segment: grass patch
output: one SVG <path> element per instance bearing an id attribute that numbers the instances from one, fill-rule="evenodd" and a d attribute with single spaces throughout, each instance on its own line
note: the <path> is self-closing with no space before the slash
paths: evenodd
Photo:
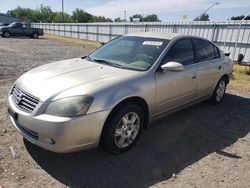
<path id="1" fill-rule="evenodd" d="M 232 89 L 242 90 L 250 91 L 250 75 L 249 68 L 246 69 L 245 66 L 234 65 L 233 72 L 233 78 L 230 82 L 229 86 L 228 87 Z"/>
<path id="2" fill-rule="evenodd" d="M 55 40 L 59 41 L 66 42 L 78 45 L 85 46 L 89 46 L 100 47 L 101 45 L 101 43 L 94 41 L 87 40 L 75 38 L 61 36 L 57 36 L 45 34 L 40 38 L 51 40 Z"/>

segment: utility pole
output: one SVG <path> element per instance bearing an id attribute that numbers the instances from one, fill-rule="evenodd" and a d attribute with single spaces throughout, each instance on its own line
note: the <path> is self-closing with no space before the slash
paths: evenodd
<path id="1" fill-rule="evenodd" d="M 204 14 L 210 9 L 216 5 L 219 5 L 219 2 L 217 2 L 215 3 L 208 8 L 204 11 L 198 16 L 195 18 L 194 17 L 194 21 L 196 18 L 199 18 Z"/>
<path id="2" fill-rule="evenodd" d="M 62 0 L 62 13 L 63 23 L 64 21 L 64 0 Z"/>
<path id="3" fill-rule="evenodd" d="M 127 13 L 125 9 L 124 11 L 124 20 L 126 23 L 126 13 Z"/>

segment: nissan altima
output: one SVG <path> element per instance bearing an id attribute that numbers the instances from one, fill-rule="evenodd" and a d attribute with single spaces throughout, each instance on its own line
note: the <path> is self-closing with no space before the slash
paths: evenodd
<path id="1" fill-rule="evenodd" d="M 155 33 L 145 32 L 126 35 L 112 40 L 85 57 L 60 61 L 44 65 L 31 70 L 20 77 L 14 84 L 8 96 L 8 109 L 12 123 L 22 136 L 31 142 L 45 149 L 62 153 L 70 152 L 102 146 L 112 153 L 124 153 L 134 146 L 143 131 L 148 128 L 153 120 L 199 102 L 206 100 L 213 104 L 217 104 L 221 102 L 231 75 L 233 63 L 215 44 L 210 41 L 199 37 L 166 33 Z"/>

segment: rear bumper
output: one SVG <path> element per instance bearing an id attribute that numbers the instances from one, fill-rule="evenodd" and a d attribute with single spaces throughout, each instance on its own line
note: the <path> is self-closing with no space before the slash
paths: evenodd
<path id="1" fill-rule="evenodd" d="M 75 118 L 70 118 L 58 117 L 42 114 L 37 116 L 33 116 L 19 109 L 15 104 L 12 99 L 12 95 L 9 96 L 9 107 L 18 117 L 9 116 L 15 128 L 20 132 L 21 135 L 31 142 L 45 149 L 55 152 L 61 153 L 65 153 L 77 151 L 96 147 L 98 146 L 103 126 L 106 119 L 110 111 L 111 110 L 107 110 L 90 114 Z"/>

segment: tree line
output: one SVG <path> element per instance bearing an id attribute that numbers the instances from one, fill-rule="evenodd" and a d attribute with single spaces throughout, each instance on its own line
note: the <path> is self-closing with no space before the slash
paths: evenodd
<path id="1" fill-rule="evenodd" d="M 67 13 L 58 12 L 56 11 L 52 11 L 51 7 L 42 5 L 39 8 L 35 9 L 27 8 L 23 8 L 19 6 L 16 8 L 7 12 L 6 13 L 19 18 L 23 21 L 28 22 L 38 22 L 49 23 L 53 22 L 58 23 L 82 23 L 103 22 L 123 22 L 127 20 L 125 20 L 119 17 L 112 20 L 111 18 L 107 18 L 103 16 L 96 16 L 89 13 L 83 10 L 78 8 L 73 11 L 71 15 Z M 137 14 L 130 17 L 130 21 L 133 21 L 133 18 L 139 17 L 140 21 L 149 22 L 159 21 L 158 16 L 154 14 L 150 15 L 148 15 L 144 17 L 138 14 Z"/>
<path id="2" fill-rule="evenodd" d="M 67 13 L 63 13 L 62 15 L 62 12 L 52 11 L 51 7 L 49 6 L 45 6 L 41 5 L 39 8 L 35 9 L 26 8 L 18 7 L 12 10 L 10 10 L 6 13 L 19 18 L 24 21 L 29 22 L 38 22 L 51 23 L 49 22 L 62 23 L 64 22 L 69 23 L 75 23 L 80 22 L 84 23 L 97 22 L 112 22 L 111 18 L 106 18 L 102 16 L 94 16 L 83 10 L 78 8 L 73 11 L 71 16 Z"/>
<path id="3" fill-rule="evenodd" d="M 78 8 L 73 11 L 71 15 L 67 13 L 58 12 L 56 11 L 52 11 L 51 7 L 42 5 L 40 7 L 36 9 L 24 8 L 18 6 L 17 8 L 7 11 L 9 12 L 6 13 L 19 18 L 23 21 L 28 22 L 38 22 L 49 23 L 53 22 L 58 23 L 83 23 L 104 22 L 123 22 L 128 21 L 119 17 L 112 20 L 111 18 L 107 18 L 103 16 L 96 16 L 89 13 L 83 10 Z M 134 21 L 139 22 L 159 22 L 161 21 L 156 14 L 153 14 L 144 16 L 140 14 L 136 14 L 128 18 L 130 22 Z M 209 16 L 209 15 L 205 13 L 199 17 L 195 18 L 194 21 L 210 21 Z M 244 14 L 240 16 L 235 16 L 231 17 L 231 20 L 240 20 L 244 18 Z M 246 20 L 250 20 L 250 16 L 246 16 Z"/>
<path id="4" fill-rule="evenodd" d="M 205 13 L 200 16 L 195 18 L 194 21 L 210 21 L 209 16 L 209 14 Z M 231 20 L 242 20 L 245 16 L 243 15 L 239 16 L 235 16 L 231 17 Z M 246 16 L 246 17 L 245 20 L 250 20 L 250 16 Z"/>

